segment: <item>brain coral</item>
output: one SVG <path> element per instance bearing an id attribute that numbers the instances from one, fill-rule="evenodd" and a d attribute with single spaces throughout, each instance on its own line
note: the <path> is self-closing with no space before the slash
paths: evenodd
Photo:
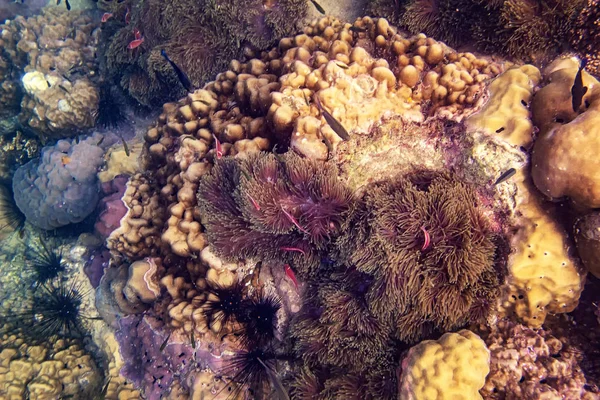
<path id="1" fill-rule="evenodd" d="M 43 149 L 41 159 L 33 160 L 22 166 L 16 171 L 13 180 L 13 189 L 17 206 L 26 216 L 28 221 L 39 228 L 50 230 L 73 223 L 80 222 L 95 210 L 99 197 L 99 190 L 96 176 L 98 168 L 102 165 L 104 152 L 97 144 L 100 136 L 93 135 L 77 144 L 66 140 L 59 140 L 55 146 L 48 146 Z"/>

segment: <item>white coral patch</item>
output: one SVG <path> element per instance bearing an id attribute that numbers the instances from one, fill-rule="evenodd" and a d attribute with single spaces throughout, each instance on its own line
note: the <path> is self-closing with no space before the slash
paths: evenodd
<path id="1" fill-rule="evenodd" d="M 38 71 L 33 71 L 25 74 L 22 79 L 23 86 L 25 90 L 29 95 L 34 96 L 36 92 L 44 91 L 44 90 L 48 89 L 48 83 L 46 79 L 44 74 Z"/>

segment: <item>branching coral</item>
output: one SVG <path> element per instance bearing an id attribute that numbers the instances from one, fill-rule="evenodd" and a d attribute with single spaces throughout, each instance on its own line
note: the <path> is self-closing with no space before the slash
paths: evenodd
<path id="1" fill-rule="evenodd" d="M 293 261 L 296 266 L 314 264 L 318 251 L 324 248 L 338 232 L 342 221 L 342 215 L 349 207 L 352 201 L 351 191 L 338 181 L 336 169 L 330 165 L 302 158 L 292 153 L 279 157 L 274 154 L 256 153 L 241 161 L 228 158 L 218 162 L 209 175 L 204 176 L 200 182 L 198 192 L 198 204 L 201 210 L 210 244 L 222 255 L 232 258 L 260 258 L 266 260 L 279 259 Z M 310 272 L 302 268 L 303 273 Z"/>
<path id="2" fill-rule="evenodd" d="M 379 183 L 368 189 L 364 197 L 364 207 L 357 209 L 349 219 L 346 226 L 347 230 L 338 243 L 342 254 L 360 271 L 374 275 L 374 281 L 365 296 L 370 308 L 385 320 L 398 325 L 398 339 L 412 341 L 417 340 L 433 329 L 450 330 L 470 322 L 474 322 L 486 315 L 495 301 L 505 271 L 495 245 L 501 239 L 493 233 L 487 223 L 473 188 L 445 174 L 418 173 L 395 181 Z"/>

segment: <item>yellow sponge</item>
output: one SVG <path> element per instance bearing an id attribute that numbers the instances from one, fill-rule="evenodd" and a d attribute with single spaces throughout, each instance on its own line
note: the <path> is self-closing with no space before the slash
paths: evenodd
<path id="1" fill-rule="evenodd" d="M 446 333 L 437 341 L 430 340 L 424 341 L 411 348 L 407 356 L 402 362 L 402 374 L 400 384 L 400 398 L 404 400 L 442 400 L 447 399 L 460 400 L 483 399 L 478 391 L 485 384 L 485 379 L 489 372 L 490 353 L 482 339 L 471 331 L 462 330 L 457 333 Z"/>

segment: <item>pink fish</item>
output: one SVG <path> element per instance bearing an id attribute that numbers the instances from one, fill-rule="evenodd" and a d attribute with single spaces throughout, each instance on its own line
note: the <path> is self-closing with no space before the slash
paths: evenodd
<path id="1" fill-rule="evenodd" d="M 246 193 L 246 194 L 249 198 L 254 207 L 257 211 L 259 211 L 261 210 L 260 206 L 256 201 L 250 194 Z"/>
<path id="2" fill-rule="evenodd" d="M 114 15 L 111 13 L 107 12 L 102 15 L 101 22 L 104 23 L 108 21 Z"/>
<path id="3" fill-rule="evenodd" d="M 130 10 L 128 6 L 126 9 L 125 19 L 125 23 L 128 25 L 130 22 L 131 17 L 130 12 Z"/>
<path id="4" fill-rule="evenodd" d="M 128 44 L 127 48 L 131 50 L 134 49 L 135 49 L 141 45 L 144 41 L 144 40 L 143 36 L 142 38 L 133 40 Z"/>
<path id="5" fill-rule="evenodd" d="M 222 147 L 220 142 L 217 137 L 213 134 L 213 138 L 215 139 L 215 147 L 217 159 L 221 159 L 223 155 Z"/>
<path id="6" fill-rule="evenodd" d="M 428 231 L 422 226 L 421 229 L 424 235 L 424 242 L 421 248 L 421 251 L 424 251 L 429 247 L 430 243 L 430 236 Z"/>
<path id="7" fill-rule="evenodd" d="M 292 269 L 289 264 L 285 264 L 284 266 L 286 275 L 293 283 L 297 292 L 298 289 L 298 283 L 294 273 Z"/>
<path id="8" fill-rule="evenodd" d="M 134 34 L 135 39 L 137 40 L 142 39 L 142 36 L 140 32 L 137 28 L 134 28 L 133 32 Z"/>
<path id="9" fill-rule="evenodd" d="M 306 234 L 309 234 L 309 232 L 305 230 L 291 214 L 283 208 L 283 205 L 281 208 L 285 215 L 288 219 L 291 222 L 302 232 Z"/>
<path id="10" fill-rule="evenodd" d="M 292 251 L 299 252 L 303 255 L 306 256 L 306 255 L 305 251 L 299 248 L 295 247 L 280 247 L 281 250 L 286 251 Z"/>

